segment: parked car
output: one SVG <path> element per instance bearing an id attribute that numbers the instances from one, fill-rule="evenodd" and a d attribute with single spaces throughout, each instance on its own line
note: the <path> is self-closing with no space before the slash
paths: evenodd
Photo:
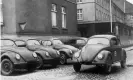
<path id="1" fill-rule="evenodd" d="M 53 48 L 54 49 L 58 50 L 60 53 L 60 64 L 64 64 L 67 63 L 67 59 L 72 58 L 73 54 L 78 51 L 78 49 L 70 45 L 67 45 L 61 42 L 62 41 L 57 38 L 43 39 L 42 38 L 40 39 L 43 46 L 48 46 Z"/>
<path id="2" fill-rule="evenodd" d="M 1 50 L 0 48 L 1 54 L 1 58 L 0 56 L 1 60 L 1 72 L 2 74 L 7 76 L 8 75 L 12 74 L 15 70 L 16 69 L 26 69 L 30 71 L 31 71 L 35 70 L 38 64 L 38 58 L 36 53 L 31 51 L 27 50 L 27 48 L 22 47 L 18 47 L 16 46 L 20 44 L 16 44 L 12 39 L 1 39 Z"/>
<path id="3" fill-rule="evenodd" d="M 56 67 L 59 63 L 60 55 L 59 51 L 56 50 L 51 47 L 45 47 L 40 44 L 39 40 L 35 39 L 28 39 L 27 41 L 21 40 L 17 40 L 14 42 L 19 43 L 26 43 L 26 46 L 25 46 L 28 50 L 33 51 L 38 55 L 39 60 L 39 64 L 37 68 L 41 68 L 44 66 L 42 65 L 50 64 L 54 67 Z"/>
<path id="4" fill-rule="evenodd" d="M 117 37 L 113 35 L 95 35 L 91 37 L 90 37 L 87 42 L 85 46 L 79 51 L 74 54 L 73 59 L 73 60 L 75 63 L 73 66 L 73 67 L 76 72 L 80 71 L 81 66 L 82 64 L 91 65 L 95 65 L 99 67 L 104 67 L 105 71 L 105 72 L 110 73 L 112 68 L 111 67 L 112 64 L 118 62 L 120 62 L 122 68 L 125 68 L 126 66 L 126 51 L 122 48 L 121 47 L 121 43 L 118 37 Z"/>
<path id="5" fill-rule="evenodd" d="M 71 45 L 79 49 L 80 49 L 86 44 L 87 40 L 87 38 L 83 37 L 72 37 L 74 38 L 70 38 L 64 41 L 64 44 Z"/>

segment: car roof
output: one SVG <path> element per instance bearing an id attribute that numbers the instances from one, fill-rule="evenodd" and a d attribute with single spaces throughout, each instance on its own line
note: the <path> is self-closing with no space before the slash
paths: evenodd
<path id="1" fill-rule="evenodd" d="M 95 37 L 102 38 L 106 38 L 110 39 L 117 36 L 112 35 L 108 35 L 104 34 L 106 35 L 94 35 L 89 38 L 97 38 Z"/>

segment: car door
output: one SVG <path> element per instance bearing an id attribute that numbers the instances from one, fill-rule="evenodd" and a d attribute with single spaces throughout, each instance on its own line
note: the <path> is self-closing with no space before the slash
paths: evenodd
<path id="1" fill-rule="evenodd" d="M 121 58 L 121 52 L 122 50 L 119 44 L 120 44 L 120 43 L 116 37 L 115 37 L 111 39 L 112 42 L 111 42 L 112 51 L 113 61 L 115 62 L 120 60 Z M 115 42 L 113 43 L 112 44 L 113 41 Z"/>

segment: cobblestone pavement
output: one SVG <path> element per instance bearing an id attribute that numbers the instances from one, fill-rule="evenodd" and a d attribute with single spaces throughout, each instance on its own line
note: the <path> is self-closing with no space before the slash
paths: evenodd
<path id="1" fill-rule="evenodd" d="M 127 67 L 126 69 L 122 69 L 120 68 L 120 64 L 118 63 L 113 65 L 111 74 L 107 75 L 108 74 L 105 74 L 103 70 L 98 68 L 94 66 L 89 66 L 83 65 L 80 73 L 78 73 L 74 71 L 72 66 L 71 64 L 65 65 L 60 65 L 56 68 L 50 68 L 50 66 L 46 67 L 45 67 L 41 70 L 37 70 L 33 72 L 21 71 L 17 72 L 10 76 L 2 76 L 1 74 L 1 79 L 4 80 L 133 80 L 133 50 L 131 50 L 127 49 Z"/>

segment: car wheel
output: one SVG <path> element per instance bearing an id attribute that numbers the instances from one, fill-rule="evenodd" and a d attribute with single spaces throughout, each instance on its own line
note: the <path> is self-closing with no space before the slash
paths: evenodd
<path id="1" fill-rule="evenodd" d="M 126 68 L 126 55 L 124 55 L 125 57 L 120 63 L 122 68 Z"/>
<path id="2" fill-rule="evenodd" d="M 12 62 L 8 59 L 3 59 L 1 63 L 1 73 L 6 76 L 7 76 L 13 73 L 14 69 L 14 66 Z"/>
<path id="3" fill-rule="evenodd" d="M 63 64 L 61 65 L 66 64 L 67 58 L 66 60 L 66 55 L 62 53 L 61 55 L 60 53 L 60 64 Z"/>
<path id="4" fill-rule="evenodd" d="M 77 63 L 73 65 L 74 70 L 77 72 L 79 72 L 81 68 L 81 64 Z"/>
<path id="5" fill-rule="evenodd" d="M 106 73 L 110 73 L 112 69 L 112 68 L 111 64 L 106 64 L 105 67 L 105 71 Z"/>
<path id="6" fill-rule="evenodd" d="M 37 69 L 39 69 L 43 67 L 43 61 L 42 57 L 38 55 L 39 64 L 37 65 Z"/>

